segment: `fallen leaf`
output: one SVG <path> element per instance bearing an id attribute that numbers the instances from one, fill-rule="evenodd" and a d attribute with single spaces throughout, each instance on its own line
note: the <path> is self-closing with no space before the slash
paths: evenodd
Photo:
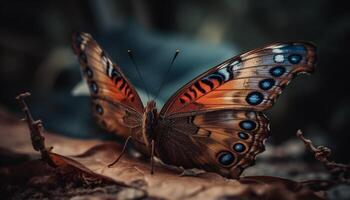
<path id="1" fill-rule="evenodd" d="M 83 140 L 64 137 L 49 132 L 39 133 L 45 138 L 42 142 L 41 148 L 47 150 L 49 157 L 40 159 L 39 154 L 34 152 L 31 145 L 31 137 L 27 125 L 23 122 L 19 122 L 13 119 L 9 120 L 3 112 L 0 116 L 1 139 L 0 143 L 1 151 L 5 150 L 14 155 L 22 155 L 16 164 L 5 162 L 0 169 L 0 179 L 13 181 L 17 183 L 22 182 L 27 186 L 36 188 L 51 185 L 46 191 L 54 190 L 57 186 L 57 182 L 61 182 L 66 188 L 68 184 L 76 185 L 88 185 L 88 187 L 71 187 L 63 193 L 59 193 L 60 197 L 66 197 L 78 199 L 107 199 L 111 198 L 122 199 L 140 199 L 144 198 L 153 199 L 254 199 L 262 200 L 267 199 L 291 200 L 315 199 L 324 199 L 315 192 L 297 182 L 275 177 L 243 177 L 238 180 L 227 179 L 215 173 L 200 172 L 197 176 L 179 176 L 181 172 L 178 168 L 170 167 L 157 162 L 155 166 L 155 174 L 150 174 L 150 164 L 148 160 L 125 154 L 119 162 L 110 168 L 106 166 L 114 161 L 122 149 L 122 145 L 112 141 L 106 142 L 95 140 Z M 41 197 L 46 197 L 51 195 L 40 192 Z M 47 159 L 51 160 L 55 164 L 50 166 Z M 112 187 L 114 192 L 110 192 L 106 187 Z M 96 192 L 95 188 L 100 188 L 101 192 Z M 47 148 L 52 145 L 52 150 Z M 11 156 L 9 160 L 17 156 Z"/>

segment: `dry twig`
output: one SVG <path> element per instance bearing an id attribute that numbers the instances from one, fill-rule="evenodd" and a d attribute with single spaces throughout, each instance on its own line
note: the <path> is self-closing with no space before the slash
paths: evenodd
<path id="1" fill-rule="evenodd" d="M 56 167 L 55 163 L 52 160 L 49 154 L 49 153 L 52 149 L 52 147 L 48 148 L 46 148 L 45 143 L 45 139 L 42 133 L 43 131 L 44 133 L 44 128 L 41 120 L 34 120 L 28 107 L 24 99 L 29 96 L 31 95 L 28 91 L 17 96 L 16 98 L 21 107 L 22 111 L 23 112 L 25 116 L 24 120 L 27 122 L 30 132 L 33 149 L 40 152 L 43 160 L 47 162 L 50 166 L 55 167 Z"/>
<path id="2" fill-rule="evenodd" d="M 314 154 L 316 160 L 320 161 L 326 168 L 329 172 L 334 180 L 340 183 L 350 183 L 349 173 L 350 171 L 350 166 L 332 161 L 329 160 L 330 154 L 331 156 L 331 151 L 328 147 L 322 146 L 315 147 L 310 139 L 306 139 L 303 134 L 301 130 L 298 130 L 296 134 L 299 139 L 304 143 L 306 148 L 312 153 Z"/>

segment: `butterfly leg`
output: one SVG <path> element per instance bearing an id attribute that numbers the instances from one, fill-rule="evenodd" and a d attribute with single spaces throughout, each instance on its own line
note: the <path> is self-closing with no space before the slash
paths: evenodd
<path id="1" fill-rule="evenodd" d="M 108 164 L 109 169 L 111 167 L 119 161 L 124 154 L 126 150 L 126 148 L 128 143 L 131 138 L 131 136 L 129 136 L 126 140 L 123 147 L 122 151 L 115 161 L 114 161 L 110 164 Z"/>
<path id="2" fill-rule="evenodd" d="M 154 151 L 155 149 L 154 144 L 154 140 L 152 140 L 151 143 L 151 172 L 149 173 L 154 174 Z"/>

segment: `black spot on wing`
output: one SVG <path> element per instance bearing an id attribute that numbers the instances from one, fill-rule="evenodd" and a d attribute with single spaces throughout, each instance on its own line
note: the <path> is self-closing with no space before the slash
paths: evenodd
<path id="1" fill-rule="evenodd" d="M 214 85 L 211 81 L 207 79 L 203 79 L 202 82 L 210 87 L 211 91 L 212 90 L 214 89 Z"/>
<path id="2" fill-rule="evenodd" d="M 116 70 L 116 69 L 113 68 L 111 76 L 113 80 L 114 78 L 115 83 L 116 83 L 123 78 L 121 76 Z"/>
<path id="3" fill-rule="evenodd" d="M 206 92 L 200 85 L 199 82 L 197 82 L 193 85 L 201 92 L 203 93 L 207 93 Z"/>
<path id="4" fill-rule="evenodd" d="M 218 81 L 220 85 L 224 82 L 225 78 L 226 77 L 218 72 L 216 72 L 208 76 L 209 79 L 214 79 Z"/>
<path id="5" fill-rule="evenodd" d="M 87 66 L 85 70 L 85 72 L 88 78 L 92 78 L 93 76 L 93 72 L 89 66 Z"/>
<path id="6" fill-rule="evenodd" d="M 229 66 L 225 68 L 227 69 L 226 70 L 229 74 L 229 80 L 233 80 L 234 76 L 233 70 L 233 66 Z"/>
<path id="7" fill-rule="evenodd" d="M 183 95 L 185 96 L 190 100 L 192 100 L 191 94 L 190 96 L 187 92 Z"/>
<path id="8" fill-rule="evenodd" d="M 185 104 L 186 102 L 184 99 L 180 98 L 179 99 L 181 104 Z"/>

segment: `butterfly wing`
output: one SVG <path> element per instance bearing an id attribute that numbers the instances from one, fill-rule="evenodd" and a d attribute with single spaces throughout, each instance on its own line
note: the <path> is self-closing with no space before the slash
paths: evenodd
<path id="1" fill-rule="evenodd" d="M 157 154 L 165 163 L 191 168 L 195 167 L 219 173 L 229 178 L 237 178 L 246 167 L 252 164 L 257 154 L 264 150 L 263 142 L 269 134 L 269 124 L 267 119 L 261 111 L 268 109 L 275 101 L 286 85 L 298 74 L 304 72 L 309 73 L 314 70 L 316 54 L 314 46 L 308 43 L 276 43 L 243 54 L 228 60 L 204 73 L 187 84 L 171 97 L 160 112 L 159 135 Z"/>
<path id="2" fill-rule="evenodd" d="M 243 170 L 245 168 L 251 165 L 254 160 L 256 155 L 264 150 L 264 146 L 263 142 L 269 133 L 268 120 L 261 112 L 228 110 L 219 110 L 195 115 L 161 120 L 159 130 L 160 138 L 157 144 L 157 154 L 164 163 L 185 167 L 183 168 L 196 168 L 203 169 L 207 171 L 216 172 L 224 176 L 232 178 L 237 178 Z"/>
<path id="3" fill-rule="evenodd" d="M 141 100 L 136 91 L 117 65 L 113 63 L 107 54 L 88 33 L 74 33 L 72 37 L 73 39 L 73 47 L 74 53 L 78 56 L 80 63 L 82 73 L 89 86 L 92 99 L 92 107 L 93 113 L 99 123 L 107 130 L 111 132 L 115 132 L 122 136 L 127 137 L 135 129 L 140 129 L 143 109 L 143 105 Z"/>
<path id="4" fill-rule="evenodd" d="M 209 70 L 188 83 L 170 98 L 161 111 L 160 115 L 164 117 L 168 117 L 195 112 L 224 109 L 263 111 L 271 107 L 279 95 L 288 83 L 299 73 L 309 73 L 314 70 L 316 57 L 315 48 L 312 44 L 306 43 L 275 43 L 243 54 L 230 59 Z"/>

